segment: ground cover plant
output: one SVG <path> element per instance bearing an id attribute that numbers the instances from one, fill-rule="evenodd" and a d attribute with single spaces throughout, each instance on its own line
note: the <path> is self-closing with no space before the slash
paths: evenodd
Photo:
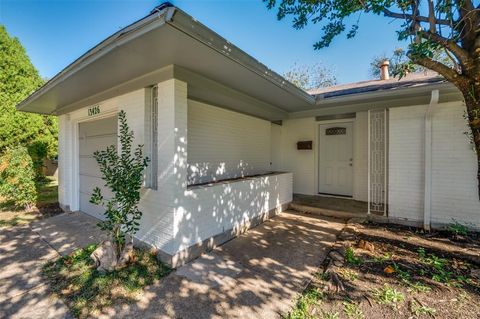
<path id="1" fill-rule="evenodd" d="M 342 282 L 344 290 L 336 292 L 331 290 L 331 273 L 324 271 L 331 262 L 327 259 L 319 271 L 286 318 L 414 318 L 453 318 L 478 319 L 480 312 L 480 234 L 469 230 L 464 233 L 463 228 L 454 223 L 442 231 L 428 233 L 418 229 L 392 225 L 370 224 L 358 225 L 355 235 L 338 241 L 344 249 L 344 262 L 335 267 L 335 274 Z M 369 243 L 374 249 L 367 250 L 359 247 L 361 241 Z"/>
<path id="2" fill-rule="evenodd" d="M 154 254 L 144 250 L 134 250 L 134 261 L 123 268 L 116 271 L 103 273 L 96 270 L 94 263 L 90 255 L 98 246 L 91 245 L 46 264 L 43 270 L 43 274 L 49 281 L 52 292 L 62 298 L 75 316 L 81 318 L 94 317 L 100 315 L 104 309 L 117 303 L 132 302 L 136 300 L 144 287 L 151 284 L 169 274 L 171 269 L 157 261 Z"/>
<path id="3" fill-rule="evenodd" d="M 36 183 L 37 195 L 36 203 L 32 209 L 28 210 L 16 207 L 14 203 L 4 198 L 0 197 L 0 228 L 5 227 L 11 227 L 13 226 L 27 224 L 34 220 L 46 218 L 63 212 L 58 203 L 58 183 L 56 179 L 52 177 L 46 177 Z"/>

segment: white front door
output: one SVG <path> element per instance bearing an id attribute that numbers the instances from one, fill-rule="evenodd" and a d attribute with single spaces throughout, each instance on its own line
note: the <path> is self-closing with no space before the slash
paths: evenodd
<path id="1" fill-rule="evenodd" d="M 343 123 L 325 124 L 319 125 L 319 193 L 346 196 L 352 196 L 353 188 L 353 122 L 341 122 Z"/>

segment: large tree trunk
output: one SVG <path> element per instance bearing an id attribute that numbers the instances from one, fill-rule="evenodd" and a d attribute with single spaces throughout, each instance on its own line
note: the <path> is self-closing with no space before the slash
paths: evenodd
<path id="1" fill-rule="evenodd" d="M 462 90 L 464 98 L 466 105 L 469 126 L 471 130 L 472 136 L 473 141 L 476 152 L 477 162 L 477 183 L 479 199 L 480 199 L 480 86 L 471 85 L 470 89 Z"/>

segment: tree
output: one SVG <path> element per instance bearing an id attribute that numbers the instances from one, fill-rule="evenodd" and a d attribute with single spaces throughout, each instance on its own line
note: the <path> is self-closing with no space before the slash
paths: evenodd
<path id="1" fill-rule="evenodd" d="M 24 99 L 43 84 L 43 81 L 34 67 L 31 63 L 23 47 L 17 38 L 13 38 L 9 36 L 4 26 L 0 25 L 0 142 L 0 154 L 4 153 L 7 148 L 12 148 L 18 146 L 24 146 L 30 149 L 33 144 L 38 145 L 40 143 L 44 145 L 48 157 L 54 157 L 57 152 L 57 141 L 58 129 L 56 117 L 51 116 L 46 116 L 16 111 L 16 105 Z"/>
<path id="2" fill-rule="evenodd" d="M 410 61 L 405 50 L 401 48 L 396 48 L 390 56 L 386 55 L 386 54 L 374 57 L 370 65 L 370 73 L 371 77 L 376 79 L 380 78 L 380 66 L 385 60 L 389 60 L 389 74 L 391 77 L 395 77 L 405 73 L 414 73 L 423 72 L 428 69 L 420 65 L 415 64 Z M 440 51 L 436 51 L 434 54 L 434 59 L 443 63 L 448 66 L 453 68 L 454 66 L 450 58 L 445 54 Z"/>
<path id="3" fill-rule="evenodd" d="M 26 148 L 22 146 L 14 148 L 8 148 L 0 158 L 0 194 L 8 201 L 12 201 L 14 205 L 18 208 L 30 210 L 35 205 L 37 197 L 36 186 L 32 177 L 35 176 L 33 162 Z"/>
<path id="4" fill-rule="evenodd" d="M 347 39 L 355 36 L 359 27 L 359 15 L 363 13 L 369 14 L 382 15 L 388 18 L 400 19 L 403 23 L 397 32 L 399 40 L 409 40 L 407 55 L 410 61 L 404 64 L 399 75 L 401 76 L 408 72 L 413 63 L 437 72 L 450 82 L 455 85 L 462 94 L 465 102 L 468 121 L 477 156 L 477 168 L 478 191 L 480 197 L 480 5 L 477 0 L 321 0 L 278 0 L 263 0 L 269 9 L 277 8 L 277 19 L 282 19 L 288 16 L 293 16 L 293 28 L 302 29 L 309 21 L 315 24 L 322 23 L 322 34 L 319 41 L 313 45 L 315 49 L 321 49 L 329 46 L 335 37 L 347 31 Z M 437 59 L 434 54 L 441 50 L 450 60 L 454 68 Z"/>
<path id="5" fill-rule="evenodd" d="M 125 247 L 126 235 L 133 241 L 133 235 L 138 231 L 142 214 L 138 207 L 140 199 L 140 191 L 143 181 L 143 171 L 147 166 L 150 159 L 143 157 L 142 145 L 138 145 L 132 154 L 132 145 L 134 133 L 129 129 L 126 118 L 126 114 L 123 110 L 119 114 L 120 134 L 120 143 L 121 149 L 118 153 L 116 146 L 112 145 L 101 151 L 95 151 L 93 155 L 99 166 L 101 174 L 106 186 L 110 189 L 113 195 L 110 199 L 104 198 L 100 189 L 97 186 L 93 191 L 90 202 L 94 204 L 103 206 L 105 209 L 105 220 L 98 224 L 101 229 L 107 231 L 113 242 L 113 246 L 109 243 L 99 249 L 105 249 L 112 250 L 108 254 L 115 256 L 104 264 L 99 260 L 99 268 L 109 270 L 122 265 L 121 261 Z"/>
<path id="6" fill-rule="evenodd" d="M 335 85 L 337 83 L 337 79 L 331 70 L 322 65 L 318 63 L 311 65 L 300 65 L 295 63 L 289 71 L 285 72 L 283 76 L 292 83 L 302 89 L 307 90 Z"/>

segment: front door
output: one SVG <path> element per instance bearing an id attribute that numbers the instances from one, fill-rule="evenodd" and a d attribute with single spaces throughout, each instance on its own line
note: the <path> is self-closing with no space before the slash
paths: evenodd
<path id="1" fill-rule="evenodd" d="M 342 122 L 344 123 L 325 124 L 321 124 L 319 128 L 319 193 L 346 196 L 352 196 L 353 188 L 353 122 Z"/>

